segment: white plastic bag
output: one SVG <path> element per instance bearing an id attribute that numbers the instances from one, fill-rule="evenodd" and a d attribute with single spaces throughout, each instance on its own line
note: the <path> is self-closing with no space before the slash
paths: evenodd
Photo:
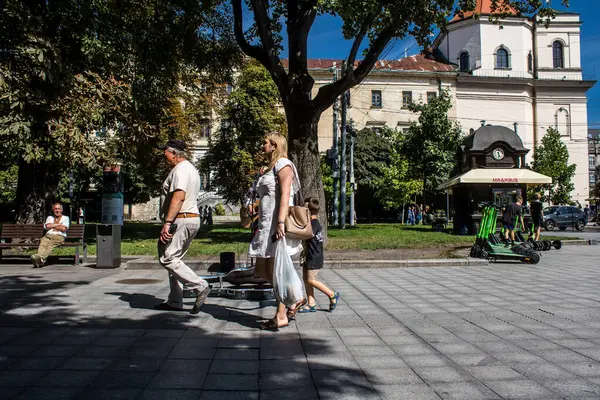
<path id="1" fill-rule="evenodd" d="M 274 294 L 278 301 L 289 307 L 293 305 L 302 299 L 303 295 L 302 283 L 294 267 L 291 257 L 288 253 L 285 238 L 283 238 L 277 241 L 275 249 L 274 272 L 273 286 Z"/>

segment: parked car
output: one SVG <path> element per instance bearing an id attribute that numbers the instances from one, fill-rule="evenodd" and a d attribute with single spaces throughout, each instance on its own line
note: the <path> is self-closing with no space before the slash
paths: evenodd
<path id="1" fill-rule="evenodd" d="M 582 231 L 588 222 L 586 214 L 581 210 L 573 206 L 551 206 L 544 209 L 544 229 L 551 232 L 556 227 L 563 231 L 569 227 L 575 227 L 578 231 Z"/>

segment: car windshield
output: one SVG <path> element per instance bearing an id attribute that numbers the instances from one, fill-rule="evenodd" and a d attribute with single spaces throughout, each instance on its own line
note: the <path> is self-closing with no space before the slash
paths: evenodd
<path id="1" fill-rule="evenodd" d="M 548 207 L 543 210 L 544 214 L 551 214 L 555 212 L 556 212 L 559 207 L 557 206 L 550 206 L 552 207 Z"/>

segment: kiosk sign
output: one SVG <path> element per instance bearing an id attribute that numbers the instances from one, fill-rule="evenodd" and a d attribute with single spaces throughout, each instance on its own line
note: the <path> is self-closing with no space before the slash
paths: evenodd
<path id="1" fill-rule="evenodd" d="M 519 182 L 518 178 L 501 178 L 495 177 L 497 178 L 492 178 L 492 182 L 495 183 L 519 183 Z"/>

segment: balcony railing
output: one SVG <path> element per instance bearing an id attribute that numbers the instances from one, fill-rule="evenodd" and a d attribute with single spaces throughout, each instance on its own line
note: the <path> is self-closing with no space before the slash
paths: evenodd
<path id="1" fill-rule="evenodd" d="M 589 73 L 583 74 L 579 72 L 543 71 L 538 71 L 538 80 L 561 81 L 572 81 L 595 80 L 595 73 Z M 522 71 L 516 71 L 508 69 L 494 69 L 490 70 L 486 69 L 477 69 L 470 72 L 474 76 L 514 79 L 533 79 L 533 73 Z"/>

